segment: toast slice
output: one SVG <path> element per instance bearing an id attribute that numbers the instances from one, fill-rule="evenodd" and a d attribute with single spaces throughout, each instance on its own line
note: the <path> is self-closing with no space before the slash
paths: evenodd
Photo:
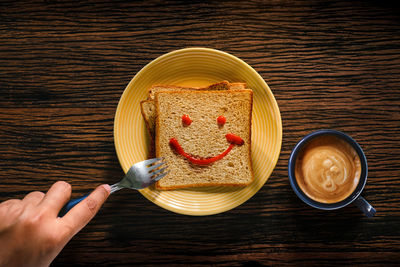
<path id="1" fill-rule="evenodd" d="M 142 116 L 143 116 L 147 130 L 150 136 L 153 141 L 155 140 L 154 135 L 155 137 L 155 121 L 156 115 L 155 108 L 154 97 L 157 92 L 176 91 L 181 91 L 204 90 L 218 90 L 241 89 L 246 89 L 246 83 L 237 82 L 233 83 L 229 83 L 228 81 L 223 81 L 218 83 L 212 84 L 210 86 L 202 88 L 196 87 L 186 87 L 166 85 L 155 85 L 150 88 L 149 91 L 148 99 L 140 102 Z"/>
<path id="2" fill-rule="evenodd" d="M 244 186 L 249 184 L 254 180 L 251 159 L 251 124 L 253 93 L 251 89 L 242 89 L 240 90 L 229 90 L 217 91 L 203 90 L 160 92 L 155 93 L 156 123 L 155 144 L 157 157 L 163 157 L 167 164 L 169 172 L 165 177 L 156 183 L 156 189 L 167 190 L 192 187 L 213 186 Z M 236 143 L 228 140 L 228 133 L 242 139 L 243 143 Z M 192 124 L 186 125 L 182 119 L 182 115 L 189 115 Z M 224 124 L 217 123 L 217 118 L 223 116 L 227 119 Z M 178 149 L 176 144 L 170 139 L 175 139 L 182 149 Z"/>

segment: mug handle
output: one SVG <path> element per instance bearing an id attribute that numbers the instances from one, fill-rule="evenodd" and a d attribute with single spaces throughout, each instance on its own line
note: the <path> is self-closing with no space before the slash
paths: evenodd
<path id="1" fill-rule="evenodd" d="M 373 217 L 375 215 L 376 211 L 373 207 L 373 206 L 368 203 L 362 196 L 358 196 L 354 202 L 360 210 L 364 212 L 365 215 L 369 218 Z"/>

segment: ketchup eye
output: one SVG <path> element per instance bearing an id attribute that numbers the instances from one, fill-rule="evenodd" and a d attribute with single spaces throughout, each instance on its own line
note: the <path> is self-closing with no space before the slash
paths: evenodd
<path id="1" fill-rule="evenodd" d="M 217 122 L 219 126 L 223 126 L 226 122 L 226 118 L 224 116 L 220 116 L 217 118 Z"/>
<path id="2" fill-rule="evenodd" d="M 189 116 L 189 115 L 186 114 L 182 116 L 182 122 L 184 126 L 189 126 L 192 122 L 192 121 Z"/>

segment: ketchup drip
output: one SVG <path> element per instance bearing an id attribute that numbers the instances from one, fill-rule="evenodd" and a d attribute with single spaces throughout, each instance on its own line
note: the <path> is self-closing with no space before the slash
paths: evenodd
<path id="1" fill-rule="evenodd" d="M 223 116 L 219 116 L 217 119 L 217 121 L 218 125 L 223 126 L 226 122 L 226 118 Z"/>
<path id="2" fill-rule="evenodd" d="M 244 144 L 244 140 L 238 136 L 237 136 L 233 134 L 227 134 L 226 137 L 227 140 L 230 144 L 228 148 L 225 151 L 218 155 L 213 157 L 203 158 L 196 157 L 186 153 L 177 140 L 178 139 L 172 138 L 170 139 L 169 143 L 174 150 L 179 154 L 183 156 L 188 159 L 191 163 L 199 165 L 207 165 L 212 163 L 223 158 L 224 157 L 230 152 L 235 145 L 239 145 L 240 146 Z"/>
<path id="3" fill-rule="evenodd" d="M 233 134 L 226 134 L 226 138 L 229 143 L 238 145 L 240 146 L 244 144 L 244 140 L 240 137 Z"/>
<path id="4" fill-rule="evenodd" d="M 192 121 L 189 116 L 190 115 L 186 115 L 186 114 L 182 116 L 182 122 L 184 125 L 185 126 L 189 126 L 192 122 Z"/>

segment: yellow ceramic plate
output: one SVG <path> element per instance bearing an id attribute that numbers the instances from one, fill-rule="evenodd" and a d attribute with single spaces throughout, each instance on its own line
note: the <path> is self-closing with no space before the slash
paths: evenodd
<path id="1" fill-rule="evenodd" d="M 242 188 L 212 187 L 197 189 L 185 189 L 169 191 L 159 191 L 151 187 L 140 191 L 147 199 L 168 210 L 178 213 L 190 215 L 208 215 L 220 213 L 234 208 L 243 203 L 255 194 L 266 182 L 276 165 L 280 152 L 282 140 L 282 127 L 279 109 L 273 94 L 264 80 L 255 70 L 239 58 L 224 52 L 212 49 L 202 48 L 188 48 L 171 52 L 156 59 L 151 62 L 135 75 L 126 88 L 119 102 L 115 116 L 114 131 L 114 136 L 116 151 L 123 170 L 127 172 L 132 164 L 147 159 L 149 151 L 149 139 L 140 110 L 140 101 L 147 98 L 148 90 L 153 84 L 164 84 L 194 86 L 204 86 L 224 80 L 232 82 L 246 82 L 249 88 L 253 89 L 252 140 L 252 156 L 255 181 L 249 186 Z"/>

